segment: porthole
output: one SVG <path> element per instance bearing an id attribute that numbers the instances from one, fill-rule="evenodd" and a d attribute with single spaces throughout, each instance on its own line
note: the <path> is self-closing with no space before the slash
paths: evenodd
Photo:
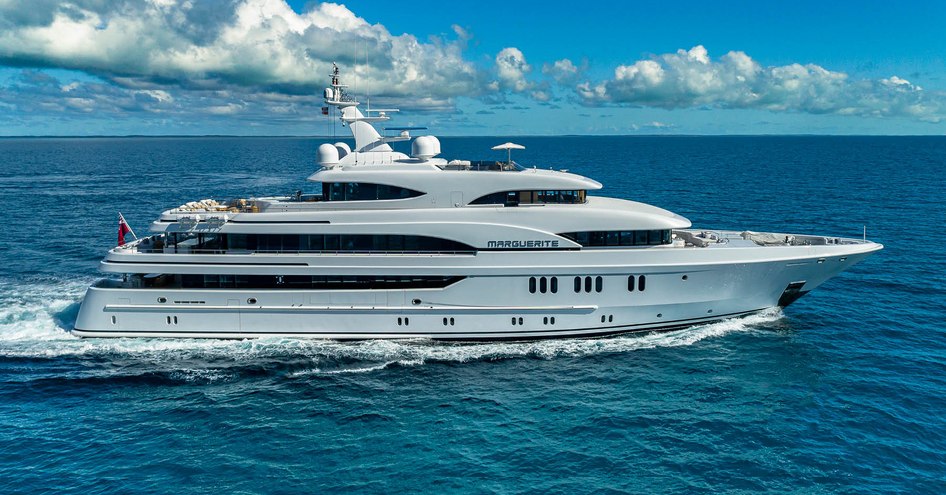
<path id="1" fill-rule="evenodd" d="M 413 305 L 417 305 L 421 304 L 421 300 L 416 298 L 411 300 Z"/>
<path id="2" fill-rule="evenodd" d="M 558 289 L 558 284 L 557 277 L 551 277 L 550 284 L 550 290 L 552 294 L 557 293 Z"/>
<path id="3" fill-rule="evenodd" d="M 402 318 L 398 317 L 400 318 L 397 318 L 397 325 L 400 326 L 402 325 Z"/>
<path id="4" fill-rule="evenodd" d="M 178 318 L 179 317 L 175 316 L 173 318 L 173 322 L 176 326 L 178 323 Z"/>
<path id="5" fill-rule="evenodd" d="M 662 313 L 658 313 L 657 316 L 658 318 L 662 318 Z"/>
<path id="6" fill-rule="evenodd" d="M 522 317 L 519 317 L 518 319 L 518 323 L 519 325 L 523 325 L 523 321 L 524 321 Z"/>
<path id="7" fill-rule="evenodd" d="M 511 323 L 512 325 L 516 325 L 516 321 L 517 321 L 515 317 L 512 317 L 511 319 Z"/>
<path id="8" fill-rule="evenodd" d="M 711 309 L 710 308 L 707 312 L 708 314 L 713 313 L 713 310 Z"/>
<path id="9" fill-rule="evenodd" d="M 405 317 L 404 320 L 404 322 L 405 326 L 409 325 L 409 318 Z"/>
<path id="10" fill-rule="evenodd" d="M 449 320 L 450 325 L 453 326 L 455 323 L 455 321 L 453 317 L 452 316 Z"/>
<path id="11" fill-rule="evenodd" d="M 585 292 L 591 293 L 592 289 L 592 279 L 590 276 L 586 276 L 584 282 L 584 286 Z"/>
<path id="12" fill-rule="evenodd" d="M 554 325 L 555 323 L 555 317 L 551 317 L 550 320 L 550 324 Z"/>
<path id="13" fill-rule="evenodd" d="M 608 323 L 613 322 L 613 315 L 609 315 L 608 318 Z"/>
<path id="14" fill-rule="evenodd" d="M 682 278 L 683 282 L 684 281 L 688 280 L 688 275 L 683 275 Z"/>
<path id="15" fill-rule="evenodd" d="M 605 315 L 601 315 L 601 323 L 604 323 L 606 319 L 606 316 Z"/>
<path id="16" fill-rule="evenodd" d="M 171 318 L 170 316 L 166 316 L 166 322 L 169 326 L 171 323 Z"/>
<path id="17" fill-rule="evenodd" d="M 113 315 L 112 317 L 111 315 L 111 323 L 114 324 L 112 325 L 117 324 L 117 317 Z"/>
<path id="18" fill-rule="evenodd" d="M 549 322 L 549 321 L 548 317 L 544 317 L 543 320 L 543 324 L 547 325 Z"/>
<path id="19" fill-rule="evenodd" d="M 644 291 L 646 286 L 646 276 L 642 275 L 638 277 L 638 291 Z"/>
<path id="20" fill-rule="evenodd" d="M 631 292 L 635 291 L 636 282 L 636 278 L 634 275 L 630 275 L 629 277 L 628 275 L 627 286 L 627 290 Z"/>
<path id="21" fill-rule="evenodd" d="M 537 286 L 536 279 L 535 277 L 530 277 L 529 282 L 529 292 L 534 294 L 536 291 Z"/>
<path id="22" fill-rule="evenodd" d="M 158 303 L 160 303 L 162 304 L 167 302 L 167 298 L 165 297 L 161 297 L 157 298 Z"/>
<path id="23" fill-rule="evenodd" d="M 595 291 L 599 293 L 602 292 L 603 288 L 603 279 L 600 275 L 595 278 Z"/>
<path id="24" fill-rule="evenodd" d="M 448 324 L 448 320 L 445 316 L 442 321 L 444 326 L 446 326 Z"/>
<path id="25" fill-rule="evenodd" d="M 577 293 L 581 292 L 582 283 L 581 281 L 581 277 L 577 276 L 574 279 L 574 292 Z"/>
<path id="26" fill-rule="evenodd" d="M 548 288 L 548 282 L 546 277 L 541 277 L 540 280 L 540 292 L 544 294 L 545 293 L 547 292 Z"/>

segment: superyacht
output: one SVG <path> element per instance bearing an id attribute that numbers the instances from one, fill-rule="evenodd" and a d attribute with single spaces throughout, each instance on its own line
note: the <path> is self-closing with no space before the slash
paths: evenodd
<path id="1" fill-rule="evenodd" d="M 582 337 L 679 328 L 784 307 L 884 246 L 866 240 L 817 235 L 693 229 L 687 219 L 655 206 L 593 194 L 603 186 L 592 179 L 564 171 L 524 168 L 511 159 L 515 143 L 498 145 L 506 160 L 475 161 L 440 158 L 440 141 L 432 135 L 410 136 L 414 128 L 386 128 L 384 137 L 373 124 L 386 121 L 393 110 L 360 112 L 358 102 L 347 93 L 336 66 L 323 96 L 351 132 L 355 145 L 322 143 L 317 152 L 320 168 L 307 179 L 322 186 L 316 194 L 193 201 L 166 211 L 151 225 L 151 235 L 112 248 L 101 263 L 101 270 L 114 276 L 97 282 L 87 290 L 72 333 L 84 337 L 173 337 L 218 338 L 300 337 L 327 339 L 401 339 L 486 340 Z M 393 150 L 391 142 L 411 141 L 411 155 Z"/>

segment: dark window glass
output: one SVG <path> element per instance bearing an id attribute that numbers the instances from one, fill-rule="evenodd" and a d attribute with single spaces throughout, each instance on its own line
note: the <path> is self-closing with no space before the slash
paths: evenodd
<path id="1" fill-rule="evenodd" d="M 608 231 L 606 234 L 606 242 L 607 246 L 615 246 L 619 245 L 619 231 Z"/>
<path id="2" fill-rule="evenodd" d="M 627 287 L 628 291 L 633 292 L 635 289 L 635 281 L 636 277 L 633 275 L 629 275 L 627 283 Z"/>
<path id="3" fill-rule="evenodd" d="M 323 191 L 322 197 L 323 201 L 349 201 L 382 200 L 401 199 L 419 196 L 424 194 L 418 191 L 391 185 L 351 182 L 353 183 L 325 183 L 322 185 Z"/>
<path id="4" fill-rule="evenodd" d="M 671 231 L 669 230 L 662 230 L 661 243 L 664 244 L 670 244 L 671 242 Z"/>
<path id="5" fill-rule="evenodd" d="M 551 293 L 557 293 L 558 291 L 558 282 L 557 277 L 552 277 L 550 281 L 550 289 Z"/>
<path id="6" fill-rule="evenodd" d="M 582 283 L 581 282 L 581 277 L 576 276 L 574 279 L 574 292 L 578 294 L 581 290 Z"/>
<path id="7" fill-rule="evenodd" d="M 546 277 L 541 277 L 540 280 L 540 292 L 542 293 L 546 293 L 548 288 L 547 285 L 547 281 Z"/>
<path id="8" fill-rule="evenodd" d="M 530 277 L 529 282 L 529 292 L 534 294 L 536 291 L 536 278 L 534 277 Z"/>
<path id="9" fill-rule="evenodd" d="M 595 231 L 591 233 L 590 246 L 602 246 L 606 245 L 606 232 L 602 231 Z"/>
<path id="10" fill-rule="evenodd" d="M 646 286 L 646 278 L 644 275 L 640 275 L 638 279 L 638 290 L 640 291 L 644 291 Z"/>
<path id="11" fill-rule="evenodd" d="M 647 231 L 634 231 L 634 245 L 647 245 Z"/>
<path id="12" fill-rule="evenodd" d="M 619 243 L 621 246 L 628 246 L 633 245 L 633 231 L 622 231 L 618 234 L 620 238 Z"/>
<path id="13" fill-rule="evenodd" d="M 590 293 L 592 290 L 592 279 L 590 276 L 586 276 L 584 281 L 584 285 L 585 291 L 586 292 Z"/>
<path id="14" fill-rule="evenodd" d="M 181 275 L 181 285 L 185 288 L 238 288 L 261 289 L 338 289 L 342 290 L 363 289 L 400 289 L 423 288 L 443 288 L 463 279 L 465 277 L 411 276 L 361 276 L 331 277 L 287 275 L 276 276 L 270 275 Z"/>
<path id="15" fill-rule="evenodd" d="M 525 190 L 527 191 L 508 191 L 493 193 L 479 197 L 471 202 L 471 204 L 503 204 L 507 206 L 515 206 L 519 204 L 531 204 L 535 203 L 544 204 L 568 204 L 583 203 L 585 200 L 585 191 L 550 190 L 534 191 Z"/>
<path id="16" fill-rule="evenodd" d="M 599 276 L 595 278 L 595 291 L 600 293 L 603 289 L 603 277 Z"/>

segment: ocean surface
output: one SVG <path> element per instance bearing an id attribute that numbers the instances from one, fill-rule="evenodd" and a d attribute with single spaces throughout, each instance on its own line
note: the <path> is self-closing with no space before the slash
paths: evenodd
<path id="1" fill-rule="evenodd" d="M 85 287 L 98 278 L 97 263 L 115 241 L 119 210 L 140 235 L 160 211 L 191 200 L 314 190 L 304 179 L 315 170 L 316 138 L 75 138 L 0 139 L 0 196 L 4 205 L 0 249 L 0 493 L 629 493 L 946 493 L 946 137 L 514 137 L 528 148 L 513 157 L 526 166 L 563 168 L 601 180 L 604 194 L 656 204 L 692 219 L 694 226 L 861 237 L 863 228 L 886 248 L 784 310 L 672 332 L 587 340 L 457 345 L 419 341 L 339 343 L 297 340 L 197 341 L 149 339 L 81 340 L 70 335 Z M 503 159 L 489 147 L 510 138 L 442 138 L 444 158 Z"/>

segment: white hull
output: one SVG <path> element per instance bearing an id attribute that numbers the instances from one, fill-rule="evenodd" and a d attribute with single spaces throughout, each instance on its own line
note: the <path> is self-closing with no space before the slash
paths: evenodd
<path id="1" fill-rule="evenodd" d="M 515 265 L 520 253 L 481 253 L 474 257 L 431 256 L 414 265 L 412 257 L 370 257 L 373 263 L 358 264 L 372 273 L 449 273 L 466 278 L 441 289 L 344 290 L 169 289 L 131 289 L 99 284 L 88 289 L 73 334 L 84 337 L 169 337 L 224 338 L 297 337 L 324 339 L 407 339 L 480 340 L 585 337 L 627 332 L 674 328 L 745 315 L 790 302 L 882 247 L 870 242 L 853 244 L 741 248 L 627 249 L 561 253 L 531 253 L 526 264 Z M 530 277 L 558 277 L 557 293 L 529 293 Z M 353 270 L 356 257 L 334 256 L 332 265 L 307 266 L 309 274 L 320 274 L 338 264 Z M 602 277 L 602 291 L 585 292 L 583 280 L 587 277 Z M 627 290 L 630 275 L 647 277 L 645 291 Z M 582 290 L 574 292 L 573 278 L 582 277 Z M 794 283 L 796 296 L 785 296 L 786 289 Z M 387 258 L 383 266 L 370 266 L 380 258 Z M 465 262 L 476 257 L 477 263 Z"/>

